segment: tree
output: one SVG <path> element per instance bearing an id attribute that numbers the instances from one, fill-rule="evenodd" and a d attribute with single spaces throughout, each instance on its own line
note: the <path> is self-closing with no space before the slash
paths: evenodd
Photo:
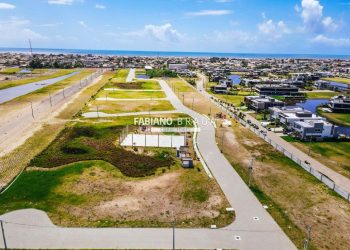
<path id="1" fill-rule="evenodd" d="M 39 57 L 35 57 L 30 61 L 29 65 L 29 69 L 30 68 L 34 69 L 43 68 L 43 64 L 41 60 L 42 59 L 37 58 Z"/>

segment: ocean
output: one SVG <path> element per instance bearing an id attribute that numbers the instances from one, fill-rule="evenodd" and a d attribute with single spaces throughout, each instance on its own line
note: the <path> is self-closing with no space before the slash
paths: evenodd
<path id="1" fill-rule="evenodd" d="M 252 59 L 257 58 L 261 59 L 266 58 L 278 58 L 282 59 L 284 58 L 307 59 L 339 59 L 350 60 L 350 55 L 337 55 L 315 54 L 289 54 L 257 53 L 231 53 L 209 52 L 182 52 L 160 51 L 142 51 L 120 50 L 99 50 L 77 49 L 62 49 L 40 48 L 33 48 L 33 53 L 50 54 L 80 54 L 84 55 L 89 54 L 99 55 L 122 56 L 129 56 L 162 57 L 215 57 L 238 58 L 243 58 Z M 29 53 L 29 48 L 0 48 L 0 53 L 10 52 L 23 53 Z"/>

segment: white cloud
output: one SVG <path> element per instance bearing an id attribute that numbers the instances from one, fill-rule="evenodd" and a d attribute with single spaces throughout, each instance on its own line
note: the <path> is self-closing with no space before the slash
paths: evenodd
<path id="1" fill-rule="evenodd" d="M 14 43 L 18 43 L 27 42 L 28 38 L 34 41 L 47 39 L 48 38 L 30 29 L 30 21 L 28 20 L 19 19 L 15 17 L 13 17 L 8 20 L 2 21 L 0 21 L 0 42 L 1 46 L 10 46 Z"/>
<path id="2" fill-rule="evenodd" d="M 51 28 L 52 27 L 56 27 L 63 24 L 63 22 L 59 22 L 55 23 L 48 23 L 39 25 L 39 26 L 44 27 Z"/>
<path id="3" fill-rule="evenodd" d="M 327 31 L 332 31 L 337 30 L 338 26 L 331 17 L 327 17 L 323 18 L 323 13 L 324 7 L 321 5 L 319 0 L 302 0 L 301 3 L 301 10 L 298 6 L 297 11 L 298 12 L 299 12 L 301 17 L 303 20 L 306 30 L 317 33 L 321 33 Z"/>
<path id="4" fill-rule="evenodd" d="M 48 0 L 49 5 L 50 4 L 63 5 L 71 5 L 75 2 L 84 2 L 84 0 Z"/>
<path id="5" fill-rule="evenodd" d="M 0 3 L 0 10 L 5 10 L 6 8 L 6 10 L 10 9 L 14 9 L 17 7 L 15 5 L 7 3 L 1 2 Z"/>
<path id="6" fill-rule="evenodd" d="M 289 34 L 292 32 L 291 31 L 283 21 L 280 21 L 276 23 L 271 19 L 267 20 L 265 20 L 260 24 L 258 26 L 259 32 L 262 34 L 267 36 L 271 39 L 275 39 L 280 38 L 285 34 Z"/>
<path id="7" fill-rule="evenodd" d="M 202 10 L 200 11 L 194 12 L 190 12 L 186 13 L 187 15 L 192 16 L 215 16 L 228 15 L 232 13 L 232 11 L 228 10 Z"/>
<path id="8" fill-rule="evenodd" d="M 86 29 L 91 31 L 93 29 L 91 27 L 87 25 L 84 21 L 79 21 L 78 24 L 82 27 Z"/>
<path id="9" fill-rule="evenodd" d="M 328 45 L 336 47 L 349 47 L 350 45 L 350 39 L 346 38 L 330 38 L 324 35 L 318 35 L 310 41 L 317 43 Z"/>
<path id="10" fill-rule="evenodd" d="M 150 36 L 159 41 L 164 42 L 178 42 L 182 37 L 182 35 L 169 23 L 165 23 L 167 24 L 156 26 L 158 25 L 154 25 L 150 24 L 145 26 L 144 28 L 144 32 L 145 34 Z"/>
<path id="11" fill-rule="evenodd" d="M 101 4 L 97 4 L 96 3 L 95 8 L 100 9 L 105 9 L 106 7 L 106 6 Z"/>
<path id="12" fill-rule="evenodd" d="M 228 3 L 234 1 L 232 0 L 216 0 L 216 2 L 221 3 Z"/>

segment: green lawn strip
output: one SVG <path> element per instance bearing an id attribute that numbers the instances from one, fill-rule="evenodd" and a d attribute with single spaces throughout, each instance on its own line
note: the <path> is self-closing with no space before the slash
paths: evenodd
<path id="1" fill-rule="evenodd" d="M 126 91 L 128 90 L 122 91 L 110 91 L 102 90 L 97 96 L 97 98 L 105 98 L 107 94 L 107 97 L 119 99 L 133 99 L 152 98 L 165 98 L 166 96 L 164 92 L 162 91 Z"/>
<path id="2" fill-rule="evenodd" d="M 334 96 L 336 96 L 340 94 L 339 92 L 330 91 L 328 92 L 322 91 L 324 92 L 311 91 L 313 92 L 308 92 L 306 93 L 307 97 L 307 98 L 312 99 L 329 99 Z"/>
<path id="3" fill-rule="evenodd" d="M 2 74 L 9 75 L 18 73 L 21 69 L 22 68 L 5 68 L 0 70 L 0 74 Z"/>
<path id="4" fill-rule="evenodd" d="M 342 113 L 333 113 L 323 112 L 322 110 L 318 109 L 318 114 L 326 118 L 331 122 L 337 125 L 342 126 L 350 126 L 350 114 Z"/>
<path id="5" fill-rule="evenodd" d="M 119 135 L 123 127 L 109 124 L 77 124 L 75 125 L 67 126 L 51 144 L 50 146 L 31 161 L 30 166 L 49 168 L 61 166 L 79 161 L 94 160 L 104 160 L 119 168 L 122 173 L 128 176 L 139 177 L 153 175 L 158 168 L 170 166 L 173 162 L 173 158 L 170 156 L 165 159 L 161 159 L 154 157 L 139 155 L 118 146 Z"/>
<path id="6" fill-rule="evenodd" d="M 149 80 L 145 81 L 139 80 L 129 83 L 125 83 L 115 82 L 110 81 L 108 84 L 106 84 L 105 88 L 114 88 L 128 90 L 128 89 L 132 90 L 136 89 L 141 90 L 160 90 L 161 88 L 158 82 L 157 81 Z"/>
<path id="7" fill-rule="evenodd" d="M 235 106 L 239 107 L 244 100 L 244 96 L 236 95 L 228 95 L 218 94 L 214 94 L 215 97 L 223 101 L 228 102 L 234 105 Z"/>
<path id="8" fill-rule="evenodd" d="M 341 83 L 350 84 L 350 79 L 348 78 L 335 77 L 333 78 L 322 78 L 322 80 L 328 81 Z"/>
<path id="9" fill-rule="evenodd" d="M 120 69 L 118 70 L 117 70 L 115 74 L 110 78 L 111 82 L 116 83 L 125 83 L 130 70 L 128 69 Z"/>
<path id="10" fill-rule="evenodd" d="M 58 71 L 51 74 L 44 75 L 21 79 L 17 80 L 1 82 L 0 85 L 0 90 L 3 89 L 14 87 L 30 83 L 45 80 L 55 78 L 62 76 L 67 75 L 77 70 L 58 70 Z"/>
<path id="11" fill-rule="evenodd" d="M 342 141 L 338 141 L 330 142 L 326 141 L 322 142 L 303 142 L 295 140 L 291 140 L 292 144 L 298 148 L 302 151 L 306 153 L 311 153 L 311 156 L 315 158 L 322 163 L 339 173 L 349 178 L 350 178 L 350 160 L 349 156 L 350 148 L 350 142 Z"/>
<path id="12" fill-rule="evenodd" d="M 186 82 L 185 81 L 178 78 L 169 78 L 167 81 L 169 86 L 172 88 L 175 93 L 186 92 L 194 92 L 197 91 Z"/>
<path id="13" fill-rule="evenodd" d="M 123 113 L 135 112 L 164 111 L 175 110 L 171 103 L 169 101 L 165 100 L 140 101 L 135 100 L 127 100 L 123 101 L 96 101 L 90 102 L 91 106 L 87 107 L 83 110 L 86 112 L 96 111 L 98 106 L 98 111 L 110 114 Z"/>

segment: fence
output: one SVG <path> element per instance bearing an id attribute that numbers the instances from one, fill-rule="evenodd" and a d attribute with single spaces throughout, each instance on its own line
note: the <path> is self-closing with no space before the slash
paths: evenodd
<path id="1" fill-rule="evenodd" d="M 53 94 L 48 94 L 48 96 L 39 102 L 35 103 L 28 101 L 24 101 L 28 108 L 24 108 L 22 112 L 13 117 L 9 117 L 8 120 L 3 119 L 0 129 L 0 135 L 7 135 L 13 133 L 19 133 L 17 132 L 28 128 L 36 121 L 44 118 L 49 114 L 55 111 L 70 100 L 70 97 L 77 93 L 83 88 L 88 86 L 98 77 L 102 74 L 101 69 L 85 78 L 78 81 L 72 85 L 61 90 Z M 38 153 L 33 146 L 9 153 L 0 152 L 1 155 L 0 160 L 0 189 L 1 193 L 5 191 L 5 187 L 9 186 L 9 183 L 14 181 L 29 163 L 29 159 L 33 157 Z M 6 145 L 6 137 L 1 139 L 2 144 Z M 46 132 L 50 134 L 50 131 Z"/>
<path id="2" fill-rule="evenodd" d="M 211 101 L 217 106 L 223 110 L 233 118 L 240 122 L 243 126 L 247 127 L 253 132 L 263 139 L 277 150 L 292 160 L 306 171 L 313 175 L 316 178 L 342 197 L 348 201 L 350 201 L 350 193 L 346 191 L 339 186 L 332 180 L 328 177 L 322 173 L 315 169 L 309 164 L 303 161 L 272 140 L 266 136 L 266 134 L 255 128 L 250 124 L 236 114 L 237 110 L 233 105 L 220 100 L 214 97 L 210 97 Z"/>

